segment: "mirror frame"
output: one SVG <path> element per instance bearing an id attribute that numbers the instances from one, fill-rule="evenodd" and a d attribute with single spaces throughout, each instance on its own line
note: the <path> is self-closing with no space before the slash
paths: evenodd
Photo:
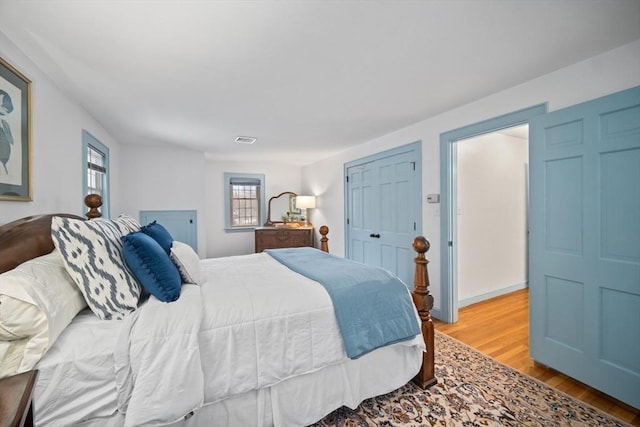
<path id="1" fill-rule="evenodd" d="M 275 199 L 277 199 L 284 195 L 288 194 L 290 198 L 291 196 L 298 197 L 297 193 L 289 191 L 286 191 L 270 198 L 268 202 L 267 219 L 264 225 L 265 226 L 274 226 L 279 223 L 283 223 L 283 221 L 272 221 L 271 218 L 271 202 Z"/>

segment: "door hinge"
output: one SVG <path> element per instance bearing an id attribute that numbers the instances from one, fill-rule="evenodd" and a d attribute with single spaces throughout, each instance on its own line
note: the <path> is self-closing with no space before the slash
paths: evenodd
<path id="1" fill-rule="evenodd" d="M 451 247 L 453 246 L 453 242 L 452 241 L 448 241 L 448 246 Z"/>
<path id="2" fill-rule="evenodd" d="M 347 225 L 351 224 L 350 223 L 350 221 L 348 217 L 347 219 Z"/>
<path id="3" fill-rule="evenodd" d="M 347 184 L 349 181 L 349 177 L 347 174 L 346 179 Z"/>
<path id="4" fill-rule="evenodd" d="M 415 171 L 416 166 L 416 162 L 412 162 L 414 161 L 410 162 L 410 164 L 411 164 L 414 171 Z"/>
<path id="5" fill-rule="evenodd" d="M 193 219 L 190 219 L 189 222 L 191 224 L 193 224 Z"/>
<path id="6" fill-rule="evenodd" d="M 416 221 L 415 223 L 414 221 L 413 226 L 414 231 L 416 231 Z"/>

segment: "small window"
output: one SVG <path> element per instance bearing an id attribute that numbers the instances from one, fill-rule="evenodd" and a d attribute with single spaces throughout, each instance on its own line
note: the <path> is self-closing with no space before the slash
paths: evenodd
<path id="1" fill-rule="evenodd" d="M 89 144 L 87 151 L 88 152 L 87 159 L 87 194 L 98 194 L 103 195 L 105 186 L 105 181 L 107 170 L 105 165 L 106 163 L 106 157 L 104 153 L 93 146 Z"/>
<path id="2" fill-rule="evenodd" d="M 227 230 L 253 230 L 253 228 L 261 226 L 265 222 L 264 183 L 264 175 L 248 174 L 239 174 L 225 173 L 224 177 L 225 187 L 225 225 Z"/>
<path id="3" fill-rule="evenodd" d="M 86 131 L 83 130 L 82 136 L 83 148 L 83 195 L 94 194 L 99 194 L 102 198 L 103 204 L 99 210 L 104 217 L 109 217 L 109 194 L 108 190 L 109 176 L 109 149 Z M 84 205 L 82 209 L 87 209 Z"/>

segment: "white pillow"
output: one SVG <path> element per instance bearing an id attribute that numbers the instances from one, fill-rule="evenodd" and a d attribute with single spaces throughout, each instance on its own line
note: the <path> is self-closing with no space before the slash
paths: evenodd
<path id="1" fill-rule="evenodd" d="M 183 283 L 200 284 L 202 278 L 200 261 L 199 257 L 192 247 L 187 244 L 173 240 L 170 256 L 172 260 L 178 269 Z"/>
<path id="2" fill-rule="evenodd" d="M 0 340 L 8 341 L 15 340 L 35 335 L 46 327 L 47 318 L 40 308 L 35 304 L 0 293 Z M 0 281 L 3 281 L 0 277 Z"/>
<path id="3" fill-rule="evenodd" d="M 59 252 L 55 250 L 51 253 L 28 261 L 7 272 L 0 274 L 0 350 L 2 362 L 0 372 L 0 377 L 11 375 L 32 369 L 46 351 L 55 341 L 61 332 L 86 305 L 85 300 L 66 270 Z"/>
<path id="4" fill-rule="evenodd" d="M 98 219 L 87 221 L 61 217 L 52 217 L 52 237 L 54 244 L 61 254 L 66 269 L 82 293 L 91 310 L 102 320 L 121 319 L 128 313 L 136 309 L 138 304 L 141 290 L 140 286 L 126 265 L 122 255 L 121 237 L 135 231 L 140 231 L 140 225 L 134 218 L 122 215 L 114 220 Z"/>

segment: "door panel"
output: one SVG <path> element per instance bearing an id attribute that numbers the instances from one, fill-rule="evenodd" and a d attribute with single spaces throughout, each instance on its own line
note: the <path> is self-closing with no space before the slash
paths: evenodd
<path id="1" fill-rule="evenodd" d="M 416 214 L 419 210 L 420 200 L 415 200 L 415 157 L 413 152 L 407 152 L 381 159 L 377 162 L 378 166 L 379 184 L 381 197 L 380 206 L 380 215 L 379 238 L 380 244 L 386 248 L 383 258 L 383 266 L 397 275 L 406 283 L 412 284 L 413 279 L 413 269 L 408 267 L 403 258 L 409 256 L 408 260 L 412 259 L 409 250 L 415 236 Z"/>
<path id="2" fill-rule="evenodd" d="M 625 232 L 625 230 L 640 229 L 640 217 L 634 217 L 632 213 L 640 211 L 638 194 L 640 194 L 640 149 L 631 149 L 602 154 L 600 158 L 601 180 L 601 223 L 603 236 L 601 249 L 602 257 L 610 260 L 640 262 L 640 247 L 632 234 Z"/>
<path id="3" fill-rule="evenodd" d="M 167 229 L 175 241 L 176 240 L 188 244 L 197 252 L 197 212 L 194 210 L 170 210 L 168 211 L 140 211 L 140 222 L 144 225 L 149 223 L 155 220 Z"/>
<path id="4" fill-rule="evenodd" d="M 534 118 L 530 124 L 530 325 L 531 355 L 535 360 L 567 374 L 635 407 L 640 407 L 640 87 Z"/>
<path id="5" fill-rule="evenodd" d="M 353 260 L 364 263 L 375 263 L 379 261 L 379 256 L 376 256 L 376 250 L 372 246 L 372 242 L 369 236 L 378 225 L 372 221 L 377 220 L 368 213 L 377 204 L 376 197 L 373 186 L 373 173 L 372 164 L 368 163 L 350 168 L 347 171 L 349 179 L 348 194 L 349 228 L 349 245 L 352 250 L 351 255 Z"/>
<path id="6" fill-rule="evenodd" d="M 545 224 L 545 248 L 548 253 L 563 253 L 569 255 L 580 256 L 582 252 L 582 229 L 583 207 L 582 201 L 583 197 L 582 184 L 582 158 L 578 157 L 548 161 L 545 165 L 546 182 L 545 187 Z"/>

